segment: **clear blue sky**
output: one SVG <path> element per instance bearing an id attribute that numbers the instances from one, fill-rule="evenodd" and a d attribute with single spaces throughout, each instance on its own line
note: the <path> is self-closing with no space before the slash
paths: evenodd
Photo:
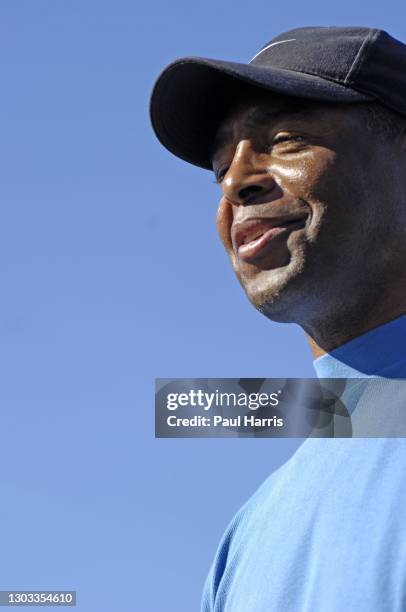
<path id="1" fill-rule="evenodd" d="M 382 28 L 406 41 L 404 2 L 324 2 L 215 1 L 3 0 L 0 7 L 1 121 L 0 157 L 1 231 L 0 247 L 1 423 L 0 589 L 77 589 L 80 612 L 190 612 L 197 609 L 203 582 L 222 532 L 236 510 L 274 468 L 287 459 L 299 442 L 292 440 L 155 440 L 153 417 L 153 378 L 158 377 L 273 377 L 314 375 L 309 351 L 299 328 L 272 324 L 252 309 L 234 278 L 213 227 L 218 192 L 210 174 L 183 163 L 166 152 L 154 138 L 148 119 L 148 98 L 155 77 L 169 61 L 185 54 L 246 61 L 275 34 L 300 25 L 368 25 Z"/>

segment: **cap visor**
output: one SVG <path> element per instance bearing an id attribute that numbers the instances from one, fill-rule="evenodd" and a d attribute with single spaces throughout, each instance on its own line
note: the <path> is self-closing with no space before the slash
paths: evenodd
<path id="1" fill-rule="evenodd" d="M 160 142 L 175 155 L 188 162 L 206 169 L 211 169 L 211 151 L 216 131 L 222 119 L 243 87 L 253 86 L 271 91 L 278 94 L 324 102 L 359 102 L 371 100 L 371 97 L 335 82 L 320 77 L 280 68 L 256 66 L 201 58 L 185 58 L 173 62 L 161 73 L 154 86 L 151 98 L 150 111 L 153 128 Z"/>

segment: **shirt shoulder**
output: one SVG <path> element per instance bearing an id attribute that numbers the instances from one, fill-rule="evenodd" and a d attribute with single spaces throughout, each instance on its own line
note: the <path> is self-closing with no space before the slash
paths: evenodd
<path id="1" fill-rule="evenodd" d="M 244 547 L 245 541 L 251 530 L 251 523 L 261 521 L 261 515 L 270 511 L 270 501 L 278 495 L 278 490 L 284 479 L 292 457 L 288 461 L 271 473 L 266 479 L 237 512 L 228 525 L 222 537 L 216 552 L 215 557 L 206 580 L 203 592 L 201 612 L 212 612 L 222 609 L 221 601 L 222 593 L 226 593 L 228 583 L 233 572 L 233 568 L 237 568 L 240 558 L 240 552 Z"/>

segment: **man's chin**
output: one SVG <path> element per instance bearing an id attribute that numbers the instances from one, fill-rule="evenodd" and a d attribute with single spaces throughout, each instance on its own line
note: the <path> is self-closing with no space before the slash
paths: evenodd
<path id="1" fill-rule="evenodd" d="M 292 300 L 298 299 L 294 297 L 304 266 L 304 261 L 300 258 L 292 258 L 287 265 L 277 268 L 268 270 L 264 269 L 257 269 L 256 273 L 249 276 L 237 273 L 238 278 L 246 293 L 248 298 L 255 308 L 268 317 L 276 321 L 287 322 L 292 321 L 289 305 L 293 307 Z"/>

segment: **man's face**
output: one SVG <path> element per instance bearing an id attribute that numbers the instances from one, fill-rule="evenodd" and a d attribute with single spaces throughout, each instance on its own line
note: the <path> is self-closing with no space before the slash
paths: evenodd
<path id="1" fill-rule="evenodd" d="M 314 309 L 348 306 L 364 292 L 366 298 L 373 300 L 373 294 L 380 289 L 398 247 L 405 235 L 405 215 L 400 219 L 398 210 L 406 208 L 398 178 L 399 163 L 395 158 L 395 146 L 365 128 L 365 117 L 355 105 L 302 104 L 273 96 L 260 95 L 238 104 L 222 123 L 217 133 L 213 156 L 213 168 L 222 190 L 217 219 L 218 231 L 239 280 L 254 306 L 274 320 L 302 322 L 315 314 Z"/>

